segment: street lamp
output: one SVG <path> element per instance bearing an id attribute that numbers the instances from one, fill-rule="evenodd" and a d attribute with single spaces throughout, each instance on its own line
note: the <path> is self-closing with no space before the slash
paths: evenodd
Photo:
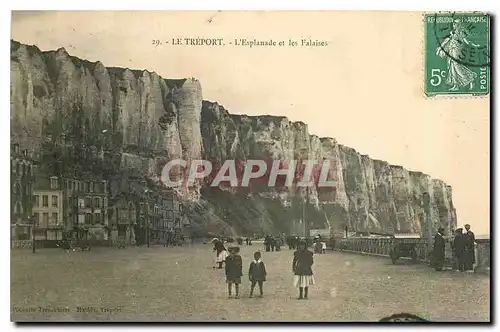
<path id="1" fill-rule="evenodd" d="M 150 233 L 149 220 L 149 215 L 148 217 L 149 209 L 149 203 L 147 199 L 148 198 L 147 194 L 151 191 L 149 189 L 145 189 L 144 192 L 146 195 L 145 213 L 146 231 L 146 236 L 147 246 L 149 249 L 150 245 L 150 236 L 149 231 Z"/>
<path id="2" fill-rule="evenodd" d="M 36 242 L 35 237 L 36 231 L 35 233 L 36 221 L 34 215 L 30 217 L 32 226 L 32 252 L 35 253 L 36 251 Z"/>

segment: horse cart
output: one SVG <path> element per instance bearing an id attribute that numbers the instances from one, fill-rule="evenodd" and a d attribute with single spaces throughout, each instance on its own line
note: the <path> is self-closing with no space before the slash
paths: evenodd
<path id="1" fill-rule="evenodd" d="M 392 249 L 391 247 L 390 256 L 393 264 L 396 264 L 396 262 L 399 258 L 406 257 L 411 258 L 412 262 L 416 262 L 418 258 L 416 247 L 420 240 L 420 236 L 412 234 L 394 234 L 394 243 Z"/>

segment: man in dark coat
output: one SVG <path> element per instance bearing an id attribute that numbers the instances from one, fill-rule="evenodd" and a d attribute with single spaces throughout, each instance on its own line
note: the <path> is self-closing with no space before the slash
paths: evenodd
<path id="1" fill-rule="evenodd" d="M 465 255 L 464 256 L 465 250 L 465 237 L 463 233 L 462 232 L 462 228 L 460 228 L 455 231 L 455 236 L 452 245 L 453 245 L 454 265 L 454 269 L 461 271 L 465 271 L 465 259 L 464 261 Z"/>
<path id="2" fill-rule="evenodd" d="M 470 230 L 470 226 L 471 225 L 467 224 L 465 225 L 466 233 L 464 234 L 465 240 L 465 260 L 464 258 L 465 271 L 473 270 L 473 269 L 475 262 L 475 237 L 474 233 Z"/>
<path id="3" fill-rule="evenodd" d="M 444 228 L 440 227 L 434 239 L 433 256 L 434 268 L 435 266 L 436 271 L 442 271 L 445 259 L 445 242 L 443 238 L 444 230 Z"/>

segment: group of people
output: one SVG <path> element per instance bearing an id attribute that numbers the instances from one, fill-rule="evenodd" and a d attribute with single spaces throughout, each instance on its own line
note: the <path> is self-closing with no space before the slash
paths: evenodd
<path id="1" fill-rule="evenodd" d="M 475 235 L 470 229 L 470 224 L 465 224 L 465 234 L 462 228 L 455 229 L 453 240 L 451 244 L 453 257 L 453 269 L 460 271 L 470 271 L 474 269 L 475 259 Z M 434 244 L 431 262 L 436 271 L 442 271 L 445 261 L 445 250 L 446 242 L 444 238 L 444 228 L 439 228 L 434 240 Z"/>
<path id="2" fill-rule="evenodd" d="M 225 269 L 226 282 L 228 286 L 228 297 L 232 298 L 233 284 L 234 286 L 234 298 L 239 298 L 240 294 L 240 284 L 242 283 L 243 269 L 243 260 L 239 253 L 241 249 L 237 246 L 233 246 L 226 249 L 223 241 L 217 239 L 212 240 L 214 247 L 213 249 L 216 253 L 216 266 L 214 268 L 222 269 L 223 264 Z M 294 274 L 294 286 L 299 289 L 299 295 L 298 299 L 307 299 L 309 287 L 315 284 L 312 268 L 314 262 L 313 257 L 313 252 L 308 249 L 307 241 L 302 240 L 298 242 L 297 250 L 293 253 L 292 270 Z M 263 284 L 267 279 L 267 272 L 266 267 L 263 261 L 261 252 L 257 251 L 253 256 L 254 260 L 249 264 L 248 275 L 250 283 L 250 292 L 249 297 L 253 297 L 254 290 L 257 284 L 259 287 L 259 296 L 263 298 Z"/>
<path id="3" fill-rule="evenodd" d="M 185 239 L 184 235 L 180 234 L 177 234 L 171 231 L 167 231 L 164 236 L 163 241 L 163 246 L 166 247 L 182 246 L 185 242 L 186 239 Z"/>
<path id="4" fill-rule="evenodd" d="M 321 254 L 325 254 L 326 252 L 327 246 L 325 241 L 319 236 L 317 236 L 314 241 L 314 253 Z"/>
<path id="5" fill-rule="evenodd" d="M 282 242 L 281 238 L 268 235 L 266 235 L 264 241 L 265 252 L 275 251 L 279 251 L 281 250 Z"/>

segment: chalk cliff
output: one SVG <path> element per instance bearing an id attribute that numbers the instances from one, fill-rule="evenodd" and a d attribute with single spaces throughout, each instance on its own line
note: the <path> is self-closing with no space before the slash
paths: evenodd
<path id="1" fill-rule="evenodd" d="M 174 158 L 191 159 L 205 158 L 220 163 L 227 159 L 241 160 L 262 158 L 330 160 L 333 166 L 329 175 L 337 180 L 337 187 L 321 190 L 312 189 L 307 214 L 310 228 L 324 228 L 343 229 L 347 224 L 352 230 L 382 232 L 425 232 L 427 223 L 422 220 L 424 206 L 422 196 L 424 192 L 429 193 L 432 225 L 441 225 L 448 229 L 457 225 L 450 186 L 423 173 L 410 171 L 383 161 L 373 159 L 339 143 L 333 138 L 320 138 L 309 133 L 307 125 L 301 122 L 291 122 L 286 117 L 232 115 L 216 102 L 203 101 L 201 84 L 193 78 L 172 80 L 163 78 L 153 72 L 106 67 L 100 62 L 93 63 L 70 56 L 64 49 L 42 52 L 36 47 L 11 41 L 11 140 L 41 156 L 46 149 L 58 147 L 55 157 L 66 171 L 71 163 L 86 163 L 91 172 L 103 174 L 111 179 L 144 176 L 155 182 L 159 182 L 161 167 L 166 161 Z M 250 193 L 243 189 L 214 188 L 206 185 L 200 185 L 183 192 L 188 219 L 200 230 L 219 231 L 223 229 L 231 233 L 286 232 L 300 233 L 305 193 L 301 188 L 274 189 L 266 188 Z M 76 152 L 75 141 L 85 148 L 84 158 L 73 159 Z"/>

